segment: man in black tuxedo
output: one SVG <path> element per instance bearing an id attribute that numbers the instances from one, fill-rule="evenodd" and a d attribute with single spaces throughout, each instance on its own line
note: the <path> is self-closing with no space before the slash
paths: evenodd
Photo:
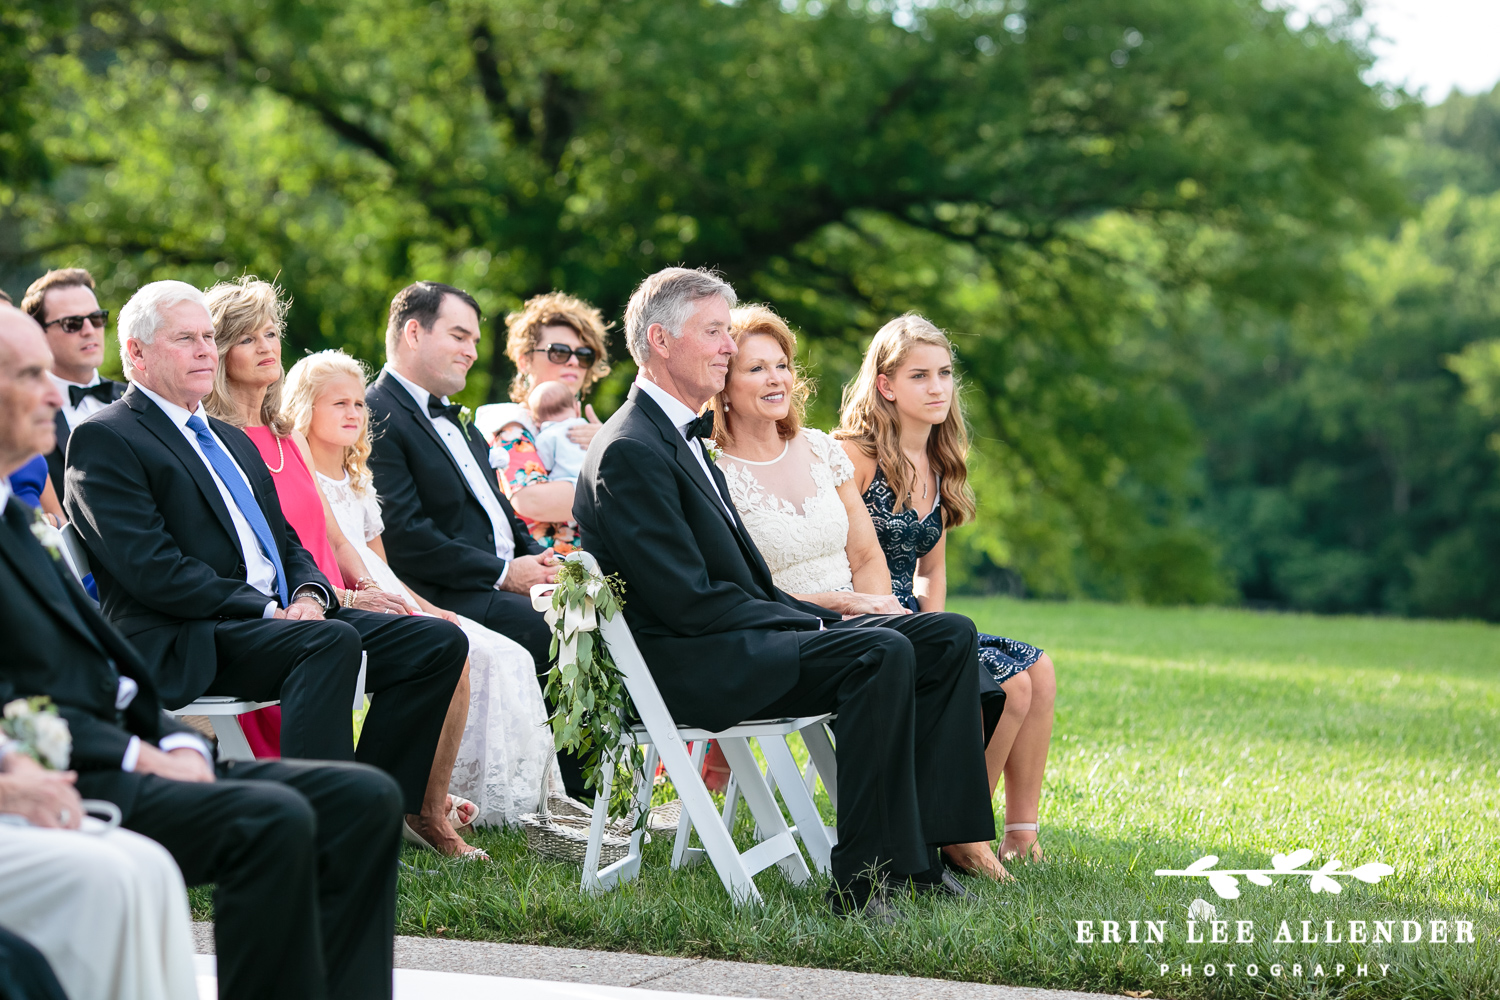
<path id="1" fill-rule="evenodd" d="M 284 520 L 273 482 L 253 443 L 240 429 L 206 416 L 199 401 L 212 385 L 218 361 L 211 319 L 201 291 L 180 281 L 145 284 L 121 311 L 121 358 L 133 384 L 123 398 L 75 428 L 68 451 L 66 509 L 90 553 L 103 610 L 142 653 L 163 704 L 176 710 L 205 693 L 281 701 L 283 757 L 367 762 L 391 774 L 401 786 L 409 825 L 429 841 L 454 838 L 443 808 L 422 809 L 440 731 L 468 652 L 467 639 L 457 626 L 438 618 L 380 614 L 334 605 L 332 588 Z M 373 696 L 356 752 L 349 715 L 363 651 L 368 657 L 366 688 Z"/>
<path id="2" fill-rule="evenodd" d="M 595 437 L 578 482 L 574 509 L 585 543 L 605 573 L 620 573 L 628 586 L 623 613 L 676 721 L 717 731 L 747 719 L 837 712 L 838 842 L 832 857 L 835 912 L 863 908 L 891 918 L 879 892 L 884 875 L 907 877 L 917 889 L 968 895 L 938 861 L 939 845 L 991 840 L 995 833 L 985 768 L 977 684 L 977 637 L 972 621 L 950 613 L 842 618 L 837 613 L 794 599 L 774 586 L 770 571 L 730 501 L 724 475 L 707 459 L 701 438 L 710 436 L 712 416 L 696 414 L 723 387 L 736 345 L 729 335 L 733 288 L 710 272 L 670 268 L 647 278 L 633 295 L 626 313 L 627 344 L 641 371 L 627 401 Z"/>
<path id="3" fill-rule="evenodd" d="M 450 396 L 462 390 L 475 359 L 481 331 L 479 306 L 469 294 L 450 285 L 419 281 L 398 293 L 391 302 L 386 336 L 387 364 L 367 393 L 373 445 L 369 463 L 381 502 L 387 560 L 399 577 L 433 604 L 476 621 L 522 645 L 533 657 L 540 683 L 550 668 L 551 631 L 529 600 L 531 585 L 556 581 L 556 560 L 551 550 L 541 548 L 515 513 L 491 469 L 485 439 Z M 559 759 L 568 793 L 583 795 L 580 767 L 570 754 Z"/>
<path id="4" fill-rule="evenodd" d="M 56 446 L 47 452 L 48 474 L 60 503 L 65 493 L 65 452 L 73 426 L 123 396 L 125 385 L 98 376 L 98 365 L 102 359 L 108 311 L 100 308 L 94 293 L 95 283 L 90 273 L 81 267 L 51 270 L 29 286 L 20 306 L 41 325 L 53 357 L 52 380 L 64 398 L 55 418 Z"/>
<path id="5" fill-rule="evenodd" d="M 68 573 L 56 550 L 49 552 L 32 532 L 34 515 L 0 488 L 0 633 L 6 637 L 6 655 L 0 659 L 0 698 L 49 695 L 69 724 L 78 790 L 86 797 L 107 799 L 120 806 L 123 826 L 158 841 L 171 852 L 189 885 L 213 883 L 220 997 L 391 997 L 396 867 L 401 815 L 401 789 L 383 772 L 360 764 L 267 762 L 212 765 L 211 749 L 203 738 L 162 711 L 152 672 L 129 642 L 106 621 Z M 32 455 L 52 448 L 53 417 L 62 397 L 48 378 L 49 351 L 37 326 L 14 308 L 0 305 L 0 481 Z"/>

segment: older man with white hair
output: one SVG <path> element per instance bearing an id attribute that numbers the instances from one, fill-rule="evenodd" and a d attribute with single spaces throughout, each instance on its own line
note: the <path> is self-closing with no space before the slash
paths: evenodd
<path id="1" fill-rule="evenodd" d="M 749 719 L 837 712 L 838 842 L 832 856 L 831 908 L 838 914 L 864 913 L 887 923 L 896 917 L 884 898 L 886 881 L 893 876 L 924 892 L 970 896 L 940 865 L 938 846 L 993 839 L 994 827 L 985 775 L 977 681 L 977 637 L 973 623 L 955 614 L 863 615 L 851 619 L 792 597 L 776 587 L 768 566 L 732 504 L 724 475 L 705 453 L 714 418 L 704 407 L 723 387 L 737 346 L 729 332 L 733 287 L 709 271 L 670 267 L 643 280 L 625 311 L 627 344 L 641 370 L 626 402 L 604 426 L 591 445 L 577 488 L 573 510 L 589 547 L 606 573 L 620 573 L 628 587 L 623 610 L 657 685 L 677 721 L 717 732 Z"/>
<path id="2" fill-rule="evenodd" d="M 0 736 L 0 863 L 0 926 L 26 940 L 45 956 L 69 996 L 117 1000 L 188 1000 L 197 996 L 187 901 L 182 878 L 168 851 L 144 836 L 121 829 L 84 829 L 83 804 L 76 788 L 77 772 L 46 769 L 30 755 L 83 770 L 108 762 L 132 734 L 102 722 L 78 702 L 60 676 L 65 662 L 69 674 L 107 687 L 128 677 L 131 663 L 114 672 L 97 652 L 92 658 L 77 647 L 91 619 L 107 630 L 73 580 L 47 554 L 32 530 L 38 516 L 11 496 L 6 477 L 32 456 L 51 450 L 54 440 L 53 418 L 65 398 L 48 376 L 52 358 L 40 325 L 10 305 L 0 304 L 0 633 L 7 637 L 6 655 L 0 658 L 0 705 L 29 696 L 50 695 L 71 730 L 66 742 L 53 735 L 33 748 Z M 28 983 L 18 967 L 26 961 L 13 942 L 0 942 L 0 995 L 24 998 L 60 997 L 60 990 L 46 988 L 44 968 Z M 188 754 L 207 750 L 201 739 L 168 719 L 135 715 L 132 721 L 157 750 L 175 734 Z M 99 690 L 112 716 L 116 697 Z"/>
<path id="3" fill-rule="evenodd" d="M 456 626 L 437 618 L 377 614 L 333 605 L 331 588 L 284 520 L 273 481 L 255 446 L 240 429 L 206 416 L 200 402 L 212 386 L 219 359 L 204 294 L 184 282 L 161 281 L 142 286 L 120 314 L 121 359 L 131 386 L 124 396 L 75 429 L 68 448 L 68 511 L 89 550 L 104 612 L 141 652 L 152 688 L 168 708 L 182 707 L 206 692 L 282 702 L 282 754 L 325 761 L 361 761 L 389 774 L 351 764 L 233 763 L 216 770 L 203 760 L 159 753 L 144 743 L 92 793 L 119 803 L 126 824 L 171 848 L 190 885 L 215 881 L 221 996 L 389 996 L 399 798 L 416 825 L 443 720 L 467 655 L 467 640 Z M 349 713 L 363 649 L 368 655 L 368 689 L 374 696 L 356 752 Z M 253 788 L 276 799 L 258 815 L 239 815 L 238 800 Z M 279 845 L 253 870 L 243 864 L 263 843 Z M 252 779 L 232 782 L 214 798 L 215 777 Z"/>

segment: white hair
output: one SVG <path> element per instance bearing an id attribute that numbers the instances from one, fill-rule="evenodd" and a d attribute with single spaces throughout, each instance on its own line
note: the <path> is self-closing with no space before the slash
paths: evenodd
<path id="1" fill-rule="evenodd" d="M 149 345 L 164 322 L 163 312 L 183 302 L 192 302 L 202 306 L 206 312 L 211 312 L 205 294 L 193 285 L 177 280 L 161 280 L 143 285 L 123 307 L 118 317 L 117 328 L 122 365 L 127 379 L 131 378 L 131 365 L 127 343 L 132 340 Z"/>
<path id="2" fill-rule="evenodd" d="M 737 296 L 731 285 L 710 270 L 670 267 L 648 276 L 632 294 L 625 313 L 625 330 L 628 350 L 638 365 L 644 367 L 650 359 L 648 332 L 651 325 L 660 324 L 675 338 L 682 337 L 683 325 L 695 310 L 695 304 L 705 298 L 715 295 L 721 296 L 732 309 L 737 303 Z"/>

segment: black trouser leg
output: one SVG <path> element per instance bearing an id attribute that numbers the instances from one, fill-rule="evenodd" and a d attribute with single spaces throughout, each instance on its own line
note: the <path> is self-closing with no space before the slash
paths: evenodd
<path id="1" fill-rule="evenodd" d="M 491 598 L 482 621 L 485 626 L 516 641 L 532 655 L 535 664 L 539 687 L 545 692 L 548 674 L 552 660 L 550 649 L 552 634 L 542 614 L 536 611 L 525 596 L 508 592 L 496 591 Z M 558 753 L 558 759 L 566 794 L 587 802 L 581 761 L 572 753 Z M 555 707 L 551 699 L 545 699 L 549 711 Z"/>
<path id="2" fill-rule="evenodd" d="M 911 643 L 895 631 L 877 628 L 799 633 L 800 677 L 792 689 L 757 715 L 805 715 L 836 711 L 835 730 L 839 780 L 838 840 L 831 857 L 832 874 L 837 885 L 850 887 L 876 869 L 906 875 L 930 868 L 919 812 L 913 757 L 915 661 Z"/>
<path id="3" fill-rule="evenodd" d="M 360 635 L 352 626 L 336 621 L 288 621 L 283 619 L 223 620 L 214 629 L 218 668 L 208 693 L 263 701 L 280 700 L 282 711 L 281 753 L 286 758 L 352 761 L 355 757 L 350 711 L 361 658 Z"/>
<path id="4" fill-rule="evenodd" d="M 0 929 L 0 998 L 7 1000 L 68 1000 L 45 957 L 24 939 L 4 929 Z"/>
<path id="5" fill-rule="evenodd" d="M 405 812 L 420 813 L 443 723 L 468 654 L 468 639 L 457 625 L 433 617 L 388 615 L 343 608 L 335 613 L 338 623 L 354 629 L 367 656 L 366 688 L 372 697 L 355 757 L 358 761 L 380 768 L 395 778 L 402 791 Z M 343 700 L 345 729 L 351 729 L 348 710 L 353 700 L 353 682 Z"/>
<path id="6" fill-rule="evenodd" d="M 133 787 L 123 825 L 161 843 L 173 855 L 188 885 L 215 884 L 215 928 L 220 998 L 257 998 L 391 997 L 396 869 L 400 816 L 399 791 L 390 776 L 359 764 L 265 761 L 224 764 L 215 783 L 176 782 L 152 776 L 107 774 L 79 776 L 83 795 L 118 796 L 125 778 Z"/>

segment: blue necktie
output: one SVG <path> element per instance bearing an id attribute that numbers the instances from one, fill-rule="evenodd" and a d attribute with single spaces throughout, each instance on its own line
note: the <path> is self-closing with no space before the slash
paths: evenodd
<path id="1" fill-rule="evenodd" d="M 206 424 L 198 415 L 192 415 L 187 422 L 187 427 L 193 431 L 203 453 L 220 480 L 227 488 L 236 505 L 247 521 L 275 571 L 277 588 L 283 607 L 289 604 L 285 573 L 269 526 L 260 507 L 245 483 L 237 467 L 219 446 Z"/>

